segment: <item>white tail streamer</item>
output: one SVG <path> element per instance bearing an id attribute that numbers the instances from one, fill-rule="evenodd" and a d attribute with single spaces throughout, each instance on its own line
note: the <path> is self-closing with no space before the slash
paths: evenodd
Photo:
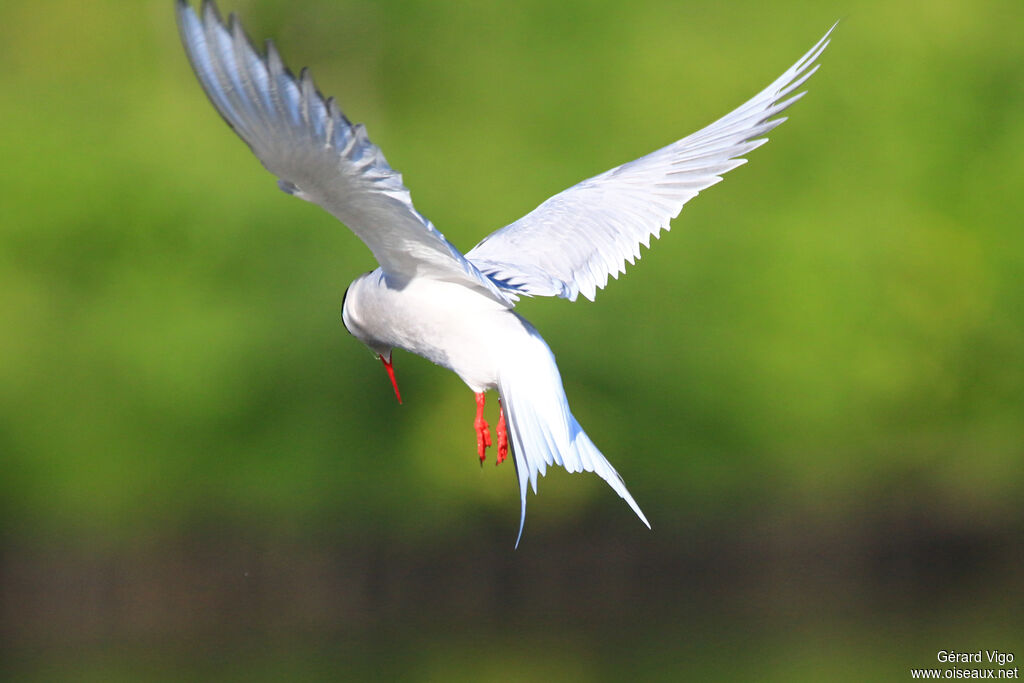
<path id="1" fill-rule="evenodd" d="M 525 518 L 528 483 L 536 495 L 538 475 L 545 476 L 548 465 L 559 465 L 571 473 L 586 471 L 595 473 L 607 482 L 630 506 L 649 529 L 650 524 L 626 487 L 621 477 L 593 443 L 571 413 L 553 354 L 538 333 L 524 320 L 524 324 L 530 333 L 529 340 L 521 345 L 503 362 L 499 378 L 499 390 L 506 414 L 513 450 L 513 458 L 519 481 L 521 497 L 521 517 L 516 547 L 521 539 Z"/>

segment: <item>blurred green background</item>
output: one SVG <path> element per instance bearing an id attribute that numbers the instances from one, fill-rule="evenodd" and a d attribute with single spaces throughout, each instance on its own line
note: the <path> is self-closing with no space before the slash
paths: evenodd
<path id="1" fill-rule="evenodd" d="M 649 533 L 595 476 L 551 473 L 530 500 L 523 544 L 513 552 L 519 497 L 512 466 L 476 465 L 472 395 L 456 376 L 405 353 L 394 358 L 405 405 L 397 406 L 381 366 L 340 325 L 341 296 L 352 278 L 375 265 L 364 246 L 325 212 L 284 195 L 206 101 L 178 42 L 171 1 L 4 1 L 0 8 L 0 516 L 0 672 L 18 680 L 680 680 L 907 680 L 910 668 L 935 666 L 939 649 L 1024 651 L 1024 15 L 1020 0 L 905 2 L 512 2 L 226 1 L 257 42 L 272 36 L 292 69 L 306 66 L 403 173 L 418 208 L 463 250 L 565 187 L 684 136 L 731 110 L 783 72 L 837 19 L 843 19 L 805 97 L 748 164 L 692 202 L 642 261 L 590 303 L 527 299 L 520 306 L 556 352 L 575 415 L 616 467 L 655 526 Z"/>

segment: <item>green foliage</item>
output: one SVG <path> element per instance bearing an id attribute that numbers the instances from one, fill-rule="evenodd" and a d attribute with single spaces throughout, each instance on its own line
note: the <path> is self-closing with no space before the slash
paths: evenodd
<path id="1" fill-rule="evenodd" d="M 888 482 L 908 480 L 980 512 L 1020 505 L 1024 390 L 1023 238 L 1024 54 L 1020 1 L 826 4 L 809 10 L 796 3 L 398 3 L 259 0 L 222 6 L 240 13 L 255 40 L 273 36 L 292 67 L 311 66 L 320 86 L 367 128 L 412 189 L 418 207 L 463 249 L 566 186 L 681 137 L 725 113 L 779 75 L 837 18 L 844 18 L 806 97 L 749 164 L 694 201 L 639 264 L 590 303 L 530 300 L 521 306 L 556 350 L 574 411 L 658 525 L 696 504 L 725 510 L 742 498 L 842 509 Z M 179 46 L 170 2 L 6 2 L 0 12 L 3 219 L 0 223 L 0 495 L 10 519 L 45 528 L 83 527 L 115 537 L 179 527 L 204 516 L 353 525 L 381 516 L 414 532 L 449 533 L 481 507 L 515 516 L 513 469 L 475 466 L 471 396 L 456 378 L 406 354 L 395 357 L 406 405 L 395 406 L 383 371 L 340 324 L 339 307 L 347 282 L 374 264 L 363 246 L 327 214 L 284 195 L 204 99 Z M 597 483 L 548 477 L 531 515 L 553 518 L 585 505 L 622 505 Z"/>

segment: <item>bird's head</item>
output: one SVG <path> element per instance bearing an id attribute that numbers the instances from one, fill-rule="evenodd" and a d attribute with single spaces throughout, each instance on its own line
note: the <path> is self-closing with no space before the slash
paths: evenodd
<path id="1" fill-rule="evenodd" d="M 342 312 L 342 321 L 347 331 L 366 346 L 384 364 L 394 389 L 397 400 L 401 405 L 402 401 L 392 365 L 392 347 L 376 339 L 361 322 L 357 305 L 353 304 L 359 295 L 349 297 L 354 287 L 358 292 L 358 284 L 371 273 L 366 273 L 348 286 L 343 297 Z"/>

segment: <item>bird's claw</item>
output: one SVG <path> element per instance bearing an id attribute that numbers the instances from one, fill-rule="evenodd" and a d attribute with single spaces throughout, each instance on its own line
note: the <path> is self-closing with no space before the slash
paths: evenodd
<path id="1" fill-rule="evenodd" d="M 483 412 L 485 404 L 485 395 L 483 392 L 476 393 L 477 412 L 474 424 L 477 437 L 477 452 L 482 466 L 486 458 L 486 449 L 492 445 L 492 441 L 489 429 L 489 425 L 483 416 Z M 507 459 L 509 448 L 506 419 L 502 403 L 499 397 L 499 418 L 496 429 L 496 434 L 498 442 L 497 449 L 496 465 L 499 465 Z"/>
<path id="2" fill-rule="evenodd" d="M 496 429 L 496 433 L 498 441 L 498 450 L 496 460 L 496 465 L 500 465 L 507 458 L 508 450 L 508 441 L 506 421 L 502 403 L 499 397 L 499 420 Z"/>
<path id="3" fill-rule="evenodd" d="M 475 423 L 475 427 L 477 434 L 477 449 L 481 465 L 486 458 L 486 449 L 492 445 L 488 422 L 480 418 Z"/>
<path id="4" fill-rule="evenodd" d="M 477 412 L 474 424 L 477 437 L 477 450 L 481 466 L 486 458 L 486 449 L 492 445 L 491 436 L 489 430 L 489 426 L 483 416 L 483 412 L 485 403 L 485 396 L 483 392 L 476 393 Z"/>

